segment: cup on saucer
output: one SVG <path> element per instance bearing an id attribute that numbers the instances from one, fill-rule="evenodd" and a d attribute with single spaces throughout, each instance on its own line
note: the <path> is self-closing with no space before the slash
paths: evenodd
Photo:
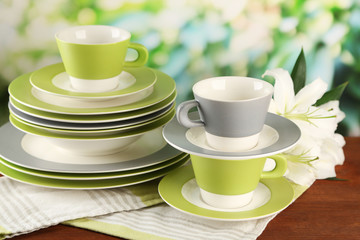
<path id="1" fill-rule="evenodd" d="M 131 34 L 126 30 L 111 26 L 95 25 L 88 25 L 84 26 L 78 26 L 65 29 L 55 34 L 57 43 L 66 71 L 69 75 L 71 84 L 73 88 L 82 92 L 105 92 L 116 88 L 120 80 L 119 76 L 123 70 L 124 66 L 129 67 L 138 67 L 142 66 L 147 62 L 148 56 L 148 51 L 143 45 L 130 42 Z M 128 47 L 134 49 L 138 54 L 137 60 L 132 61 L 125 61 L 127 51 Z"/>
<path id="2" fill-rule="evenodd" d="M 262 178 L 277 178 L 283 176 L 287 168 L 287 161 L 285 158 L 278 155 L 274 155 L 269 157 L 263 157 L 250 159 L 234 160 L 228 160 L 204 157 L 192 154 L 190 155 L 196 181 L 200 189 L 201 198 L 206 203 L 213 207 L 225 209 L 238 208 L 247 205 L 252 199 L 253 193 Z M 271 171 L 263 171 L 267 158 L 273 159 L 276 165 Z"/>
<path id="3" fill-rule="evenodd" d="M 193 91 L 195 99 L 181 103 L 177 109 L 177 119 L 180 124 L 188 128 L 198 127 L 202 126 L 205 128 L 206 138 L 209 145 L 218 150 L 238 152 L 251 149 L 256 146 L 265 122 L 270 102 L 273 92 L 273 86 L 269 83 L 259 79 L 244 77 L 229 76 L 227 77 L 218 77 L 206 79 L 198 82 L 193 86 Z M 188 115 L 189 111 L 194 107 L 198 108 L 200 119 L 196 120 L 190 119 Z"/>

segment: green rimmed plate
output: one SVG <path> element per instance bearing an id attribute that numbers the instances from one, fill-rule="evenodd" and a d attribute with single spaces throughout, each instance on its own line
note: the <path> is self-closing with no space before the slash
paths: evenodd
<path id="1" fill-rule="evenodd" d="M 266 179 L 262 179 L 258 187 L 254 192 L 254 196 L 251 202 L 247 205 L 241 208 L 233 209 L 220 209 L 209 206 L 201 200 L 199 188 L 198 188 L 194 179 L 194 174 L 191 166 L 186 166 L 175 170 L 167 175 L 160 181 L 158 189 L 160 195 L 165 202 L 174 208 L 185 213 L 204 218 L 226 221 L 239 221 L 263 218 L 279 212 L 286 208 L 293 201 L 294 192 L 290 183 L 284 178 Z"/>
<path id="2" fill-rule="evenodd" d="M 185 159 L 172 165 L 156 171 L 140 175 L 127 177 L 110 179 L 90 180 L 71 180 L 55 179 L 43 177 L 35 176 L 20 172 L 6 166 L 0 163 L 0 172 L 4 175 L 14 180 L 25 183 L 33 185 L 47 187 L 51 188 L 68 189 L 102 189 L 119 187 L 123 187 L 137 184 L 153 180 L 161 177 L 165 175 L 169 172 L 185 164 L 190 158 L 185 158 Z"/>
<path id="3" fill-rule="evenodd" d="M 157 78 L 155 73 L 149 68 L 145 67 L 129 68 L 125 68 L 120 76 L 124 82 L 124 84 L 119 85 L 118 88 L 111 91 L 99 93 L 86 93 L 77 91 L 71 88 L 69 77 L 65 71 L 63 63 L 59 63 L 50 65 L 33 72 L 30 77 L 30 84 L 41 91 L 61 96 L 72 97 L 84 99 L 107 99 L 116 97 L 133 95 L 152 87 L 155 83 Z"/>
<path id="4" fill-rule="evenodd" d="M 104 156 L 80 156 L 71 154 L 60 150 L 55 146 L 47 141 L 38 142 L 30 141 L 28 142 L 33 145 L 27 146 L 35 152 L 30 153 L 24 150 L 24 141 L 26 136 L 30 136 L 18 130 L 9 123 L 7 123 L 0 127 L 0 156 L 7 161 L 19 166 L 44 171 L 62 173 L 104 173 L 124 171 L 139 169 L 161 163 L 169 160 L 183 153 L 177 150 L 169 145 L 167 145 L 161 137 L 161 130 L 156 137 L 150 132 L 145 134 L 136 142 L 127 149 L 118 153 Z M 46 160 L 46 155 L 50 155 L 48 160 Z M 39 157 L 34 156 L 39 154 Z M 53 159 L 55 157 L 58 159 Z"/>
<path id="5" fill-rule="evenodd" d="M 167 107 L 172 104 L 175 100 L 176 96 L 176 90 L 169 97 L 158 103 L 149 107 L 143 109 L 127 112 L 110 114 L 88 115 L 71 115 L 55 113 L 48 112 L 35 109 L 24 105 L 18 102 L 14 99 L 10 97 L 10 102 L 15 108 L 24 113 L 32 116 L 44 119 L 64 122 L 71 123 L 107 123 L 118 121 L 130 120 L 136 118 L 145 116 L 153 113 Z"/>
<path id="6" fill-rule="evenodd" d="M 25 132 L 37 135 L 44 136 L 45 133 L 47 137 L 70 138 L 69 139 L 86 137 L 87 140 L 91 135 L 91 138 L 105 137 L 106 138 L 113 136 L 115 137 L 126 135 L 124 136 L 129 136 L 133 133 L 139 133 L 144 132 L 140 129 L 150 129 L 156 128 L 162 126 L 166 123 L 172 119 L 175 114 L 175 106 L 172 106 L 169 110 L 158 116 L 154 119 L 146 121 L 142 123 L 135 124 L 127 126 L 107 129 L 84 130 L 70 129 L 64 129 L 49 127 L 38 125 L 25 121 L 10 113 L 10 122 L 16 127 Z"/>
<path id="7" fill-rule="evenodd" d="M 160 117 L 145 124 L 140 124 L 133 126 L 122 128 L 116 129 L 94 130 L 67 130 L 57 129 L 39 126 L 29 123 L 19 119 L 12 115 L 10 115 L 9 119 L 12 125 L 24 132 L 35 135 L 53 138 L 70 139 L 107 139 L 124 137 L 129 136 L 138 135 L 152 130 L 160 127 L 164 125 L 172 119 L 175 115 L 175 106 L 167 112 L 167 113 Z"/>
<path id="8" fill-rule="evenodd" d="M 33 95 L 32 87 L 29 78 L 32 73 L 25 74 L 12 81 L 9 86 L 9 93 L 11 97 L 21 104 L 34 109 L 52 113 L 75 115 L 97 115 L 102 114 L 123 113 L 150 107 L 170 97 L 175 91 L 175 81 L 167 75 L 159 71 L 153 70 L 156 74 L 157 78 L 153 91 L 149 96 L 139 101 L 130 104 L 112 107 L 90 108 L 76 108 L 56 106 L 40 100 Z M 70 99 L 68 99 L 69 106 L 71 106 Z"/>
<path id="9" fill-rule="evenodd" d="M 183 153 L 175 157 L 166 161 L 155 165 L 134 170 L 106 173 L 79 174 L 75 173 L 62 173 L 42 171 L 23 167 L 12 163 L 0 158 L 0 162 L 7 167 L 12 169 L 18 172 L 21 172 L 30 175 L 55 179 L 72 180 L 90 180 L 109 179 L 125 177 L 140 175 L 148 173 L 162 169 L 172 165 L 189 158 L 188 154 Z"/>

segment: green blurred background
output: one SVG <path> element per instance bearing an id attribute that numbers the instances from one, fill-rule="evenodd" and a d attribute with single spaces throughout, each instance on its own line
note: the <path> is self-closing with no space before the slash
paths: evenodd
<path id="1" fill-rule="evenodd" d="M 200 1 L 182 0 L 131 0 L 0 0 L 0 125 L 7 120 L 7 86 L 15 77 L 53 63 L 61 61 L 54 38 L 55 32 L 69 26 L 95 24 L 113 25 L 126 29 L 132 33 L 132 41 L 141 43 L 149 49 L 150 55 L 148 66 L 159 69 L 173 77 L 176 81 L 179 95 L 177 103 L 192 98 L 191 87 L 197 81 L 208 77 L 226 75 L 235 75 L 259 77 L 268 69 L 279 67 L 291 70 L 302 47 L 307 61 L 307 78 L 308 82 L 320 77 L 329 84 L 329 89 L 348 80 L 349 84 L 341 100 L 340 108 L 348 115 L 337 130 L 344 135 L 360 137 L 360 2 L 353 0 L 314 0 L 309 1 L 297 0 L 204 0 Z"/>

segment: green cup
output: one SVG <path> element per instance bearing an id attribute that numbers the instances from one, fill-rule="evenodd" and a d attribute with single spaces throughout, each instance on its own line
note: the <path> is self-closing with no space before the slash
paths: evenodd
<path id="1" fill-rule="evenodd" d="M 283 176 L 287 168 L 287 163 L 286 159 L 278 155 L 268 157 L 240 160 L 228 160 L 209 158 L 193 155 L 190 154 L 196 180 L 199 187 L 202 199 L 209 205 L 220 208 L 236 208 L 244 206 L 250 202 L 254 191 L 258 185 L 261 178 L 275 178 Z M 271 171 L 263 171 L 264 166 L 267 158 L 271 158 L 275 161 L 276 165 Z"/>
<path id="2" fill-rule="evenodd" d="M 148 51 L 143 45 L 130 42 L 131 34 L 127 31 L 113 26 L 93 25 L 87 25 L 85 26 L 79 26 L 68 28 L 58 32 L 55 36 L 57 43 L 66 71 L 70 78 L 70 83 L 74 89 L 83 92 L 105 92 L 116 88 L 121 79 L 120 75 L 124 67 L 138 67 L 142 66 L 147 62 L 148 56 Z M 125 60 L 128 48 L 132 48 L 136 51 L 138 56 L 136 60 L 129 62 Z"/>

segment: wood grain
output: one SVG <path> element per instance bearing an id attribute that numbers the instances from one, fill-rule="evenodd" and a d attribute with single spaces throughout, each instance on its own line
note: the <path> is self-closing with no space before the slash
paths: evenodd
<path id="1" fill-rule="evenodd" d="M 346 159 L 344 165 L 336 168 L 338 178 L 347 179 L 346 181 L 320 180 L 316 181 L 302 196 L 270 222 L 265 230 L 258 240 L 290 240 L 302 239 L 313 240 L 322 239 L 343 240 L 351 240 L 360 239 L 360 142 L 360 138 L 346 138 L 347 143 L 344 149 Z M 45 239 L 50 240 L 76 240 L 80 239 L 93 240 L 113 240 L 118 238 L 95 232 L 63 225 L 62 224 L 24 235 L 11 238 L 15 240 L 41 240 Z"/>

